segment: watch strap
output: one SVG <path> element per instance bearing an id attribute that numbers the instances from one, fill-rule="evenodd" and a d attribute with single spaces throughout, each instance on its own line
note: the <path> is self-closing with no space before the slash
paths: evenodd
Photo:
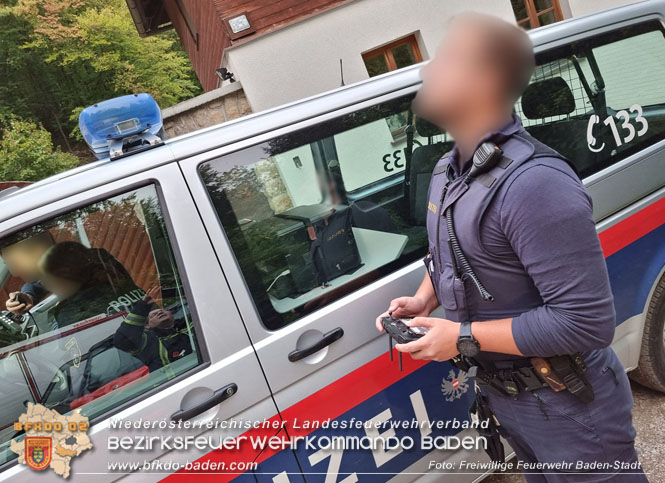
<path id="1" fill-rule="evenodd" d="M 473 341 L 473 337 L 471 329 L 471 322 L 467 321 L 465 321 L 460 323 L 460 329 L 458 339 L 472 339 Z"/>

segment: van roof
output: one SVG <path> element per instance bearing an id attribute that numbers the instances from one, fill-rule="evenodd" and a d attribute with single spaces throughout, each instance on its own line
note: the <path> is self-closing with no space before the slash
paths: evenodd
<path id="1" fill-rule="evenodd" d="M 267 110 L 255 113 L 217 125 L 165 140 L 164 145 L 116 160 L 103 159 L 55 175 L 18 190 L 4 194 L 0 191 L 0 222 L 57 200 L 143 171 L 199 154 L 311 118 L 315 117 L 367 100 L 418 85 L 420 81 L 419 70 L 423 64 L 418 64 L 395 72 L 391 72 Z M 537 52 L 564 42 L 564 38 L 650 14 L 655 14 L 662 18 L 662 13 L 665 9 L 665 0 L 654 0 L 616 8 L 599 13 L 562 21 L 529 32 Z"/>
<path id="2" fill-rule="evenodd" d="M 214 126 L 165 140 L 163 145 L 115 160 L 105 159 L 95 161 L 41 180 L 26 187 L 0 196 L 0 222 L 18 214 L 79 192 L 84 189 L 88 189 L 150 169 L 249 138 L 351 105 L 412 86 L 420 84 L 419 72 L 420 64 L 393 73 L 389 73 L 267 110 L 255 113 Z"/>

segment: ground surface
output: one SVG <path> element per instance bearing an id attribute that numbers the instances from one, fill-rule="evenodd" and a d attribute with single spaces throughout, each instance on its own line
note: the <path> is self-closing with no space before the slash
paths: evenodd
<path id="1" fill-rule="evenodd" d="M 633 411 L 633 421 L 637 431 L 637 449 L 639 453 L 641 462 L 651 482 L 665 481 L 665 439 L 662 434 L 665 430 L 665 394 L 650 390 L 633 382 L 631 382 L 635 404 Z M 495 474 L 486 479 L 482 483 L 523 483 L 526 479 L 521 475 Z"/>

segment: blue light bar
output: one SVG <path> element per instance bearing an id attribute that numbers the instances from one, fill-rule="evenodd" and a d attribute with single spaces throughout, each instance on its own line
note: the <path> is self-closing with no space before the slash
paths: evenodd
<path id="1" fill-rule="evenodd" d="M 142 93 L 113 98 L 93 105 L 84 109 L 79 116 L 79 126 L 85 140 L 96 156 L 101 159 L 109 155 L 112 159 L 161 144 L 163 137 L 163 123 L 160 108 L 150 94 Z"/>

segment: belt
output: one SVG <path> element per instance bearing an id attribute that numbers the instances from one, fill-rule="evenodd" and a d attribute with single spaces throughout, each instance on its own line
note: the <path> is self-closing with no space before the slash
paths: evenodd
<path id="1" fill-rule="evenodd" d="M 481 388 L 498 395 L 516 397 L 519 393 L 533 391 L 547 387 L 557 391 L 567 390 L 584 402 L 589 402 L 594 399 L 593 390 L 584 375 L 586 368 L 581 354 L 577 353 L 570 356 L 556 356 L 545 359 L 541 358 L 524 359 L 513 362 L 509 368 L 497 368 L 490 362 L 481 363 L 471 358 L 460 356 L 455 357 L 450 361 L 458 368 L 465 371 Z"/>
<path id="2" fill-rule="evenodd" d="M 475 370 L 475 380 L 481 389 L 486 389 L 492 393 L 514 397 L 523 392 L 534 391 L 549 386 L 546 382 L 541 379 L 536 369 L 532 366 L 518 367 L 510 369 L 498 369 L 494 371 L 486 371 L 476 366 L 472 366 L 469 371 Z"/>

